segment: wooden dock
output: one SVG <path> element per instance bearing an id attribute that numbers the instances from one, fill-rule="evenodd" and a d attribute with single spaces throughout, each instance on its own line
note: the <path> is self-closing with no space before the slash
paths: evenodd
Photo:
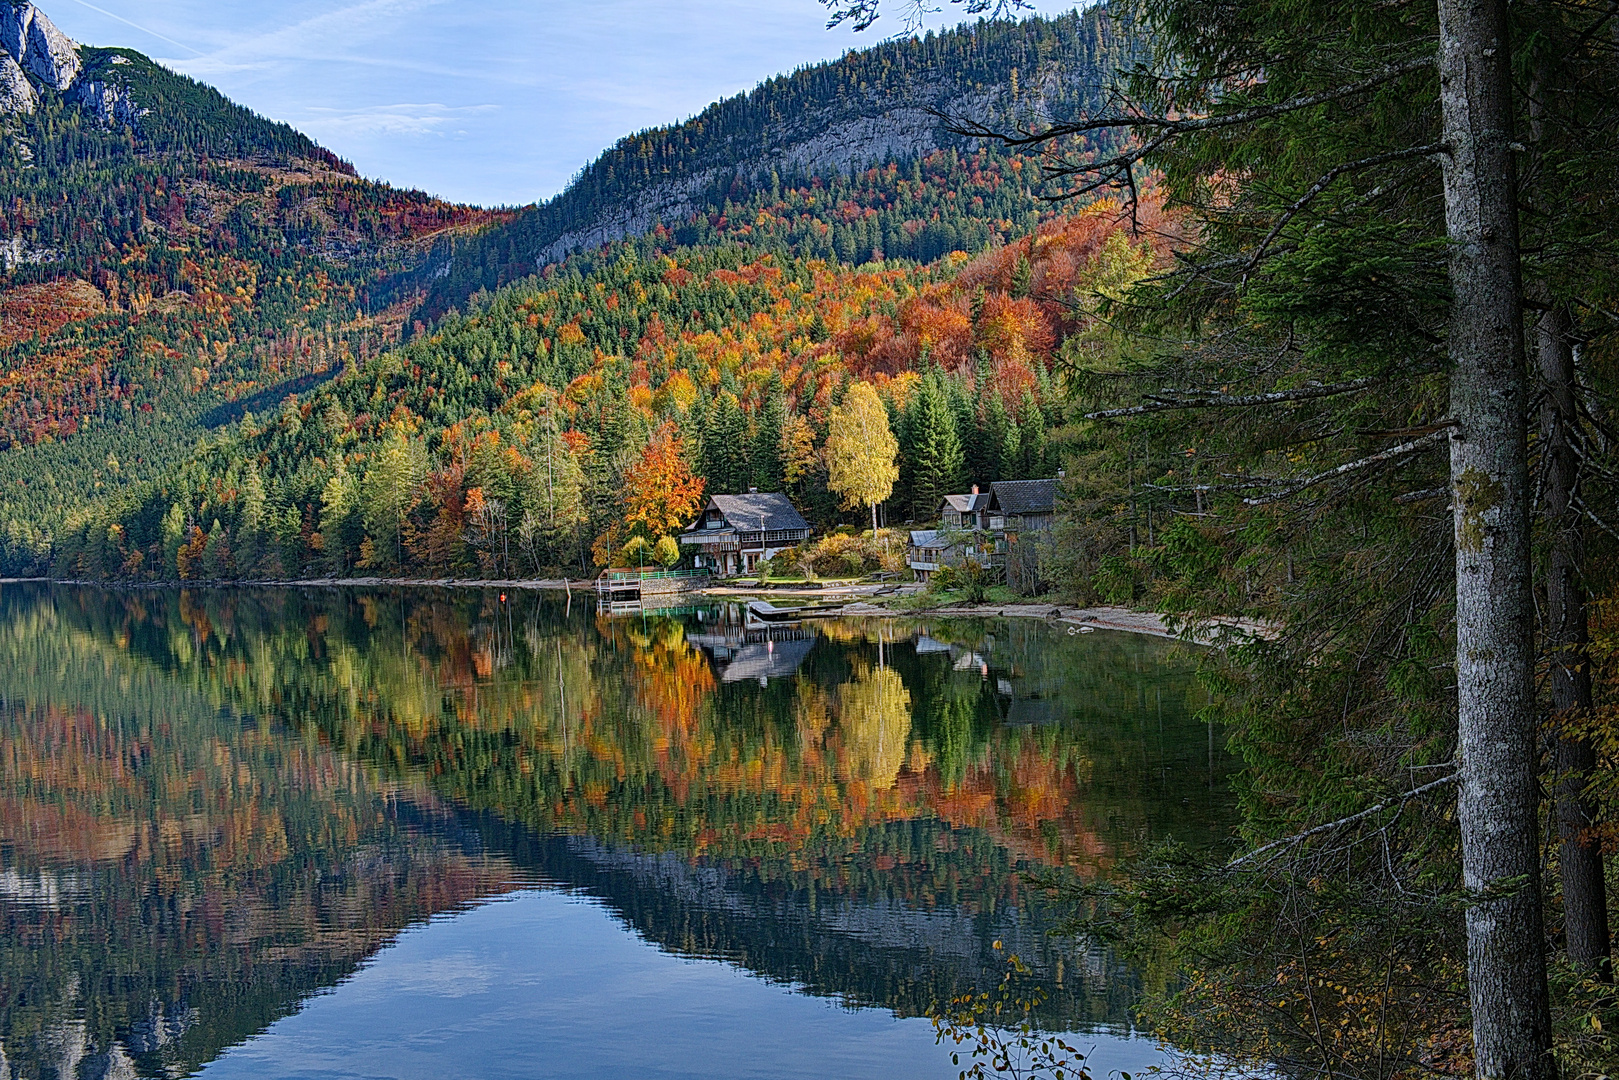
<path id="1" fill-rule="evenodd" d="M 710 577 L 707 571 L 675 571 L 620 569 L 607 569 L 598 577 L 595 584 L 600 609 L 610 614 L 629 614 L 652 608 L 667 608 L 680 605 L 682 594 L 701 590 L 709 584 Z"/>

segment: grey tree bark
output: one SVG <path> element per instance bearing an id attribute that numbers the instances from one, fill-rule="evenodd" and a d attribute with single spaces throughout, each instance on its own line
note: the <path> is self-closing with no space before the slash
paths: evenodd
<path id="1" fill-rule="evenodd" d="M 1527 449 L 1527 381 L 1522 318 L 1507 9 L 1506 0 L 1439 0 L 1441 112 L 1447 233 L 1452 243 L 1448 274 L 1453 295 L 1449 340 L 1452 415 L 1451 466 L 1455 510 L 1459 792 L 1458 807 L 1465 885 L 1472 895 L 1466 915 L 1469 995 L 1472 1011 L 1476 1075 L 1487 1080 L 1549 1080 L 1557 1075 L 1550 1049 L 1550 1022 L 1537 848 L 1537 781 Z"/>
<path id="2" fill-rule="evenodd" d="M 1610 941 L 1601 843 L 1588 836 L 1596 811 L 1586 793 L 1597 758 L 1591 741 L 1563 730 L 1559 720 L 1589 714 L 1593 704 L 1584 569 L 1584 535 L 1578 506 L 1579 460 L 1572 435 L 1577 423 L 1573 321 L 1567 306 L 1556 303 L 1540 317 L 1536 329 L 1538 363 L 1545 396 L 1541 414 L 1544 507 L 1542 515 L 1552 534 L 1546 571 L 1542 647 L 1549 657 L 1548 690 L 1557 735 L 1555 800 L 1566 946 L 1572 962 L 1611 981 Z"/>

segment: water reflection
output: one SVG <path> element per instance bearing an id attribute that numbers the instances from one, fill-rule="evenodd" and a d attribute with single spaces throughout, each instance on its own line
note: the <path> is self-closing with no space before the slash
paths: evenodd
<path id="1" fill-rule="evenodd" d="M 1029 960 L 1051 991 L 1044 1020 L 1061 1026 L 1124 1029 L 1139 977 L 1096 946 L 1046 936 L 1054 916 L 1016 873 L 1029 864 L 1094 876 L 1151 838 L 1172 835 L 1195 846 L 1221 842 L 1231 818 L 1222 760 L 1192 716 L 1197 694 L 1185 662 L 1164 642 L 1119 635 L 1065 636 L 1037 623 L 838 622 L 754 627 L 735 609 L 609 620 L 546 596 L 411 591 L 118 592 L 0 585 L 0 1077 L 179 1075 L 202 1065 L 352 973 L 404 927 L 528 885 L 588 892 L 650 943 L 855 1003 L 911 1016 L 998 975 L 997 939 Z"/>

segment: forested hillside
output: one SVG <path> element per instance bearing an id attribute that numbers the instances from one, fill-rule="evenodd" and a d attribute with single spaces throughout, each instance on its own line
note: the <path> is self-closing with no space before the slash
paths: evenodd
<path id="1" fill-rule="evenodd" d="M 271 577 L 353 571 L 524 574 L 607 565 L 669 535 L 691 507 L 668 509 L 675 493 L 785 489 L 820 524 L 836 524 L 845 512 L 829 487 L 824 446 L 833 414 L 854 380 L 877 387 L 899 440 L 900 478 L 889 502 L 890 520 L 929 519 L 943 494 L 977 481 L 1052 476 L 1058 466 L 1050 434 L 1065 416 L 1050 373 L 1059 351 L 1087 349 L 1096 326 L 1094 302 L 1146 272 L 1160 256 L 1130 233 L 1115 204 L 1101 203 L 973 259 L 958 253 L 930 266 L 874 263 L 851 269 L 730 244 L 660 253 L 653 241 L 615 247 L 593 261 L 576 260 L 486 297 L 398 349 L 357 361 L 347 371 L 207 448 L 159 482 L 140 485 L 81 518 L 54 552 L 58 575 L 141 579 Z"/>
<path id="2" fill-rule="evenodd" d="M 622 140 L 552 202 L 512 214 L 469 209 L 369 182 L 309 140 L 127 50 L 79 48 L 72 85 L 31 84 L 32 104 L 6 115 L 6 282 L 0 312 L 0 570 L 144 577 L 184 577 L 422 568 L 523 572 L 600 563 L 641 532 L 628 523 L 624 481 L 651 444 L 713 491 L 785 486 L 824 524 L 843 514 L 820 455 L 830 415 L 850 378 L 877 382 L 904 443 L 903 473 L 887 513 L 893 522 L 929 517 L 942 489 L 1057 470 L 1048 435 L 1061 413 L 1049 373 L 1061 340 L 1087 319 L 1072 289 L 1155 257 L 1123 238 L 1099 254 L 1111 226 L 1092 216 L 1065 224 L 1038 198 L 1039 162 L 949 136 L 933 107 L 988 120 L 1034 120 L 1093 101 L 1131 47 L 1106 8 L 1053 20 L 987 24 L 880 46 L 779 78 L 684 123 Z M 394 488 L 391 529 L 377 505 L 383 447 L 411 482 Z M 191 543 L 192 532 L 226 534 L 238 550 L 220 558 Z M 546 463 L 543 515 L 532 493 Z"/>
<path id="3" fill-rule="evenodd" d="M 395 340 L 405 312 L 380 309 L 369 294 L 424 257 L 426 237 L 496 221 L 501 216 L 360 180 L 352 168 L 286 125 L 273 123 L 130 50 L 75 47 L 57 34 L 60 72 L 28 83 L 28 92 L 0 114 L 0 410 L 0 514 L 10 547 L 47 547 L 66 510 L 133 480 L 154 477 L 184 458 L 204 431 L 236 417 L 241 409 L 317 378 L 350 356 L 367 355 Z"/>
<path id="4" fill-rule="evenodd" d="M 436 316 L 477 290 L 497 288 L 577 251 L 659 230 L 686 245 L 742 236 L 779 253 L 853 261 L 885 256 L 930 261 L 957 249 L 976 253 L 994 237 L 1027 230 L 1039 180 L 1001 154 L 972 155 L 973 169 L 936 157 L 937 151 L 986 149 L 950 133 L 939 113 L 1002 126 L 1043 123 L 1097 107 L 1139 48 L 1127 18 L 1111 4 L 1055 18 L 989 22 L 889 42 L 769 80 L 749 93 L 720 101 L 684 123 L 637 133 L 621 140 L 585 169 L 562 194 L 477 237 L 447 239 L 435 254 L 423 317 Z M 1070 148 L 1081 151 L 1112 145 L 1108 135 L 1072 139 Z M 926 170 L 916 162 L 934 154 Z"/>

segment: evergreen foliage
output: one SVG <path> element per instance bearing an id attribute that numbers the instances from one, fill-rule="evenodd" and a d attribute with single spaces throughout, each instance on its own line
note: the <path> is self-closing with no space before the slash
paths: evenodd
<path id="1" fill-rule="evenodd" d="M 1040 211 L 1030 192 L 1041 184 L 1032 162 L 951 136 L 941 120 L 915 151 L 827 166 L 795 166 L 794 144 L 850 123 L 937 107 L 950 111 L 970 102 L 990 102 L 985 120 L 1037 123 L 1046 116 L 1094 109 L 1139 50 L 1128 19 L 1109 4 L 1058 17 L 989 21 L 893 40 L 772 79 L 745 94 L 716 103 L 689 121 L 628 136 L 584 169 L 564 192 L 544 204 L 523 210 L 509 225 L 467 238 L 448 238 L 433 261 L 448 271 L 433 282 L 419 318 L 435 317 L 474 294 L 520 279 L 574 251 L 589 251 L 604 241 L 646 231 L 668 245 L 703 246 L 743 238 L 762 250 L 854 263 L 890 257 L 929 262 L 958 249 L 976 253 L 995 239 L 1027 229 Z M 664 220 L 646 219 L 639 206 L 662 204 L 665 189 L 688 191 L 690 208 Z M 1075 142 L 1070 148 L 1080 153 L 1112 145 L 1106 137 Z"/>

